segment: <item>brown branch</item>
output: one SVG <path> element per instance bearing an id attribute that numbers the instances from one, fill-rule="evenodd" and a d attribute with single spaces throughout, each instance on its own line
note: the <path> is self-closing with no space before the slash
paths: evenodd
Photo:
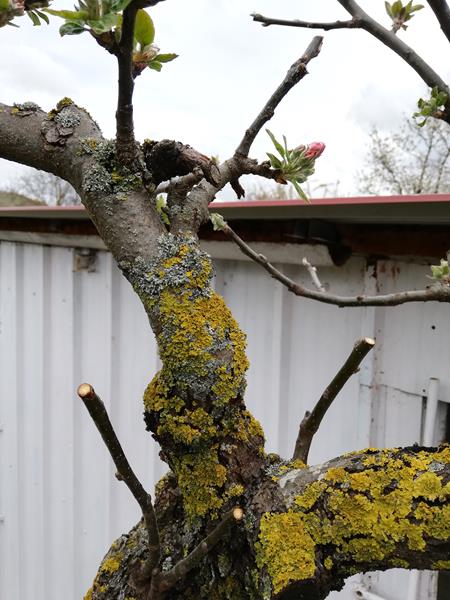
<path id="1" fill-rule="evenodd" d="M 117 155 L 120 162 L 124 165 L 130 167 L 133 163 L 136 156 L 136 144 L 134 134 L 133 111 L 133 106 L 132 102 L 134 89 L 133 66 L 132 60 L 134 44 L 134 35 L 135 21 L 138 8 L 137 3 L 133 2 L 127 6 L 123 13 L 122 31 L 117 53 L 118 69 L 118 98 L 116 114 L 116 133 Z"/>
<path id="2" fill-rule="evenodd" d="M 223 537 L 231 523 L 239 521 L 243 518 L 244 514 L 242 508 L 236 507 L 226 513 L 218 524 L 194 549 L 191 553 L 181 560 L 169 571 L 160 575 L 155 581 L 155 585 L 160 593 L 165 592 L 173 587 L 189 572 L 198 565 L 201 560 L 208 554 Z"/>
<path id="3" fill-rule="evenodd" d="M 427 63 L 409 46 L 396 36 L 393 32 L 386 29 L 363 10 L 355 0 L 338 0 L 339 4 L 345 8 L 351 15 L 355 19 L 359 21 L 360 27 L 368 32 L 392 50 L 414 69 L 426 84 L 431 88 L 436 87 L 450 96 L 450 92 L 449 87 L 443 79 L 433 70 L 431 66 Z M 450 109 L 450 99 L 447 104 L 447 114 Z M 450 114 L 445 117 L 450 118 Z"/>
<path id="4" fill-rule="evenodd" d="M 360 26 L 357 20 L 353 19 L 345 21 L 323 22 L 315 22 L 303 21 L 296 19 L 292 20 L 288 20 L 266 17 L 260 14 L 254 13 L 250 15 L 255 22 L 261 23 L 263 27 L 267 27 L 271 25 L 277 25 L 302 28 L 315 29 L 320 29 L 326 31 L 335 29 L 352 28 L 357 28 Z"/>
<path id="5" fill-rule="evenodd" d="M 306 464 L 308 459 L 308 455 L 313 438 L 319 427 L 323 418 L 336 397 L 350 377 L 357 372 L 359 366 L 363 359 L 374 346 L 376 342 L 370 338 L 364 338 L 356 342 L 352 351 L 344 364 L 327 387 L 311 412 L 307 411 L 300 425 L 293 456 L 293 460 L 301 460 Z"/>
<path id="6" fill-rule="evenodd" d="M 151 573 L 158 563 L 160 558 L 160 542 L 157 522 L 151 496 L 145 490 L 132 469 L 126 457 L 114 430 L 105 407 L 103 403 L 90 384 L 84 383 L 78 387 L 77 392 L 86 407 L 100 434 L 112 458 L 117 469 L 119 479 L 125 482 L 141 509 L 148 535 L 149 555 L 144 567 L 147 573 Z"/>
<path id="7" fill-rule="evenodd" d="M 278 105 L 287 94 L 308 72 L 306 67 L 309 62 L 319 54 L 324 38 L 320 36 L 315 36 L 300 59 L 295 62 L 290 68 L 285 78 L 272 95 L 254 121 L 246 131 L 244 136 L 235 152 L 236 155 L 244 156 L 248 156 L 251 145 L 264 124 L 272 118 Z"/>
<path id="8" fill-rule="evenodd" d="M 446 37 L 450 42 L 450 8 L 446 0 L 427 0 L 430 7 L 433 11 L 438 20 L 442 30 Z"/>
<path id="9" fill-rule="evenodd" d="M 264 255 L 257 253 L 247 244 L 226 224 L 223 230 L 226 235 L 236 243 L 242 252 L 265 269 L 272 277 L 280 282 L 296 295 L 302 297 L 341 307 L 386 306 L 395 306 L 411 302 L 422 302 L 433 301 L 450 303 L 450 286 L 443 284 L 434 285 L 422 290 L 405 291 L 377 296 L 367 296 L 363 295 L 353 296 L 341 296 L 329 293 L 309 289 L 295 282 L 273 266 Z"/>

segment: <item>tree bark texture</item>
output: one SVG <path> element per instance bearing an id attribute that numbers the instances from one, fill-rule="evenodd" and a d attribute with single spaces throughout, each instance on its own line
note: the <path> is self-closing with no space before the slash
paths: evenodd
<path id="1" fill-rule="evenodd" d="M 245 337 L 222 298 L 211 288 L 212 263 L 199 246 L 196 230 L 206 217 L 208 203 L 226 182 L 242 173 L 231 160 L 220 166 L 213 183 L 203 180 L 187 195 L 185 204 L 175 202 L 170 208 L 171 230 L 159 216 L 155 202 L 155 184 L 159 177 L 148 170 L 141 145 L 132 166 L 124 166 L 117 157 L 114 141 L 104 139 L 94 121 L 71 101 L 65 98 L 48 115 L 31 103 L 10 106 L 0 105 L 0 156 L 62 176 L 75 187 L 109 250 L 141 299 L 158 342 L 162 368 L 152 379 L 144 394 L 145 423 L 159 445 L 171 472 L 158 483 L 155 507 L 160 531 L 162 558 L 159 572 L 169 572 L 215 529 L 224 514 L 237 505 L 243 509 L 245 518 L 223 529 L 223 538 L 170 589 L 142 577 L 142 565 L 149 553 L 146 527 L 141 522 L 114 543 L 101 565 L 85 600 L 198 600 L 261 600 L 271 598 L 321 600 L 332 590 L 340 588 L 345 577 L 357 572 L 395 567 L 449 569 L 450 529 L 450 449 L 368 450 L 348 455 L 319 467 L 308 467 L 299 461 L 289 462 L 264 453 L 263 430 L 244 405 L 247 365 Z"/>

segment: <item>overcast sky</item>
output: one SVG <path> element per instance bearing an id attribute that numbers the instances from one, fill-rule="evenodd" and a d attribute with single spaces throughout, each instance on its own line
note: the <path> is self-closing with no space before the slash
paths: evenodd
<path id="1" fill-rule="evenodd" d="M 289 65 L 300 56 L 315 33 L 308 30 L 277 27 L 263 28 L 248 16 L 252 12 L 285 18 L 328 20 L 347 18 L 347 13 L 333 0 L 166 0 L 150 10 L 156 25 L 156 43 L 163 52 L 175 52 L 181 56 L 158 73 L 148 70 L 135 83 L 135 122 L 137 138 L 174 138 L 190 144 L 204 153 L 226 158 L 232 153 L 246 128 L 284 76 Z M 346 195 L 355 193 L 355 172 L 362 167 L 370 128 L 375 125 L 384 131 L 393 130 L 404 114 L 411 115 L 420 96 L 426 94 L 425 86 L 412 69 L 364 31 L 339 30 L 326 32 L 322 52 L 309 66 L 310 74 L 291 91 L 268 126 L 279 137 L 285 133 L 291 146 L 321 140 L 328 147 L 316 164 L 315 183 L 340 181 L 339 192 Z M 62 96 L 69 96 L 77 103 L 87 108 L 108 137 L 113 136 L 117 76 L 115 59 L 99 47 L 87 34 L 60 38 L 57 27 L 63 22 L 55 17 L 51 26 L 32 27 L 29 18 L 15 19 L 20 28 L 5 27 L 0 30 L 1 79 L 0 100 L 9 103 L 33 100 L 49 111 Z M 448 46 L 431 11 L 426 7 L 416 15 L 402 38 L 416 49 L 447 81 L 450 74 Z M 361 1 L 362 6 L 387 25 L 383 0 Z M 261 160 L 272 147 L 263 131 L 255 142 L 251 154 Z M 0 182 L 11 180 L 24 168 L 0 160 Z M 54 1 L 53 8 L 71 7 L 72 3 Z M 233 200 L 233 192 L 228 190 L 221 196 Z"/>

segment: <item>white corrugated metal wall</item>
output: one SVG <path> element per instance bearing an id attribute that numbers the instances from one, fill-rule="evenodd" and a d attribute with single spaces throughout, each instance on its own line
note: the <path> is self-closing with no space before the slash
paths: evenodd
<path id="1" fill-rule="evenodd" d="M 143 389 L 159 367 L 155 344 L 142 308 L 108 253 L 99 251 L 95 271 L 74 271 L 74 249 L 0 241 L 0 598 L 15 600 L 59 600 L 63 588 L 66 600 L 79 600 L 88 587 L 99 562 L 112 540 L 138 520 L 140 514 L 125 488 L 115 480 L 113 466 L 96 430 L 74 393 L 79 382 L 90 381 L 105 401 L 130 461 L 150 489 L 165 469 L 157 457 L 157 449 L 143 426 L 140 406 Z M 310 408 L 345 358 L 357 337 L 377 336 L 377 349 L 367 358 L 358 377 L 352 379 L 330 411 L 312 447 L 312 460 L 318 462 L 369 444 L 394 445 L 419 441 L 422 421 L 423 401 L 429 377 L 440 377 L 441 399 L 450 398 L 450 376 L 446 351 L 450 330 L 446 305 L 410 305 L 393 309 L 341 309 L 298 299 L 268 277 L 257 265 L 243 261 L 217 260 L 216 288 L 223 294 L 248 337 L 250 367 L 247 405 L 265 426 L 268 449 L 290 456 L 301 417 Z M 376 279 L 361 259 L 353 258 L 343 268 L 321 267 L 321 277 L 336 293 L 352 294 L 378 286 L 380 291 L 424 286 L 426 266 L 388 261 L 378 263 Z M 372 577 L 373 591 L 386 594 L 389 600 L 403 600 L 406 585 L 405 572 Z M 420 600 L 433 600 L 435 580 L 423 577 Z M 282 265 L 292 277 L 306 280 L 302 269 L 294 265 Z M 331 597 L 348 600 L 355 597 L 349 589 Z"/>

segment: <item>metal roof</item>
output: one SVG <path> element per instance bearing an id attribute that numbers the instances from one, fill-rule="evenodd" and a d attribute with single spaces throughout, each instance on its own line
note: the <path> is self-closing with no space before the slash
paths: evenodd
<path id="1" fill-rule="evenodd" d="M 309 203 L 299 200 L 255 201 L 242 201 L 236 202 L 214 201 L 210 206 L 211 211 L 220 213 L 227 219 L 257 220 L 298 219 L 320 219 L 341 222 L 387 223 L 408 224 L 450 224 L 450 194 L 424 194 L 419 195 L 335 198 L 313 199 Z M 7 217 L 24 218 L 86 220 L 90 218 L 83 206 L 54 207 L 42 206 L 25 206 L 23 207 L 0 207 L 0 218 Z"/>

